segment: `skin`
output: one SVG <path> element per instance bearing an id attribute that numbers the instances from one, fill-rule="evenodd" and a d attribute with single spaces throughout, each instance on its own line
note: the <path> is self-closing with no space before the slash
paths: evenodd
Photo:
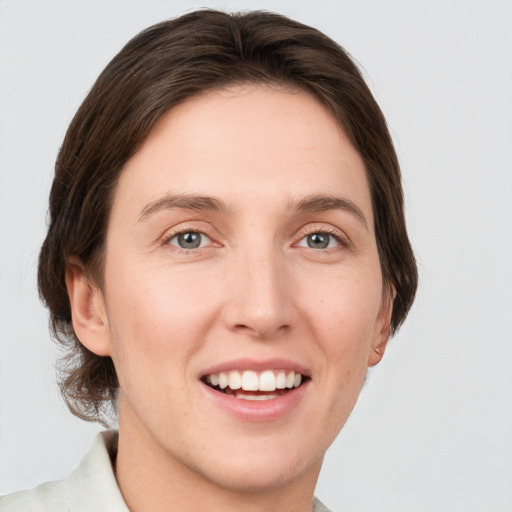
<path id="1" fill-rule="evenodd" d="M 392 290 L 384 292 L 373 224 L 370 192 L 363 162 L 336 120 L 316 99 L 304 92 L 247 85 L 210 92 L 184 102 L 163 117 L 122 172 L 115 197 L 107 235 L 103 290 L 92 284 L 79 264 L 68 266 L 67 279 L 75 331 L 82 342 L 95 353 L 112 356 L 120 382 L 119 417 L 120 442 L 116 468 L 117 481 L 131 511 L 201 510 L 308 511 L 324 454 L 347 419 L 357 399 L 368 366 L 380 362 L 389 334 Z M 240 357 L 257 362 L 280 357 L 305 367 L 311 379 L 298 406 L 269 421 L 246 421 L 226 412 L 207 396 L 200 378 L 208 368 Z M 170 207 L 162 198 L 178 195 L 208 196 L 224 203 L 221 210 Z M 342 198 L 344 207 L 301 208 L 311 195 Z M 178 232 L 204 233 L 200 247 L 186 250 L 180 247 Z M 313 233 L 324 233 L 328 248 L 309 247 Z"/>

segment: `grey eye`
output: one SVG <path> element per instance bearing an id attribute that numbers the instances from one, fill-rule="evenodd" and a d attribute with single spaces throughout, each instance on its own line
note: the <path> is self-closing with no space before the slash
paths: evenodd
<path id="1" fill-rule="evenodd" d="M 202 233 L 194 231 L 189 231 L 185 232 L 179 233 L 170 239 L 169 242 L 170 244 L 178 247 L 184 249 L 196 249 L 202 247 L 210 242 L 210 240 L 207 236 Z"/>
<path id="2" fill-rule="evenodd" d="M 324 249 L 328 249 L 340 245 L 339 239 L 335 236 L 327 233 L 318 232 L 316 233 L 312 233 L 304 237 L 297 245 L 303 247 L 307 247 L 320 250 Z"/>
<path id="3" fill-rule="evenodd" d="M 307 236 L 307 241 L 308 247 L 318 249 L 324 249 L 328 247 L 330 239 L 330 235 L 323 234 L 319 233 L 315 233 Z"/>

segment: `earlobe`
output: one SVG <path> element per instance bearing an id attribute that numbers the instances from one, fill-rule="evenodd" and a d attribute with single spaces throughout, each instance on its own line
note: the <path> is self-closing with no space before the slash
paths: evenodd
<path id="1" fill-rule="evenodd" d="M 77 259 L 73 259 L 68 262 L 66 270 L 66 285 L 70 303 L 73 327 L 76 335 L 82 344 L 92 352 L 100 356 L 111 356 L 108 322 L 103 294 L 99 288 L 89 280 L 81 263 Z"/>
<path id="2" fill-rule="evenodd" d="M 374 338 L 374 342 L 370 348 L 370 351 L 368 359 L 368 366 L 373 366 L 377 364 L 382 360 L 391 332 L 391 320 L 393 305 L 396 294 L 396 292 L 393 286 L 392 286 L 382 303 L 377 322 Z"/>
<path id="3" fill-rule="evenodd" d="M 373 366 L 377 364 L 382 360 L 389 337 L 389 333 L 380 343 L 380 344 L 376 346 L 372 346 L 369 356 L 368 361 L 368 366 Z"/>

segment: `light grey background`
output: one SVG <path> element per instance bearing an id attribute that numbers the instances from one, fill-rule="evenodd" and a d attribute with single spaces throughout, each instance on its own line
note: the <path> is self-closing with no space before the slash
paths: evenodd
<path id="1" fill-rule="evenodd" d="M 409 227 L 419 262 L 421 283 L 415 307 L 401 332 L 392 340 L 383 362 L 372 373 L 353 414 L 327 456 L 318 487 L 318 495 L 335 510 L 359 512 L 479 512 L 512 511 L 512 40 L 512 1 L 474 1 L 223 1 L 67 2 L 0 0 L 0 494 L 35 485 L 44 480 L 62 478 L 76 465 L 101 427 L 80 422 L 66 411 L 56 391 L 53 363 L 58 351 L 47 335 L 47 315 L 38 302 L 35 280 L 38 249 L 44 237 L 47 200 L 55 157 L 71 117 L 102 68 L 130 37 L 148 25 L 204 5 L 232 10 L 262 8 L 281 12 L 319 28 L 343 45 L 362 65 L 374 93 L 386 114 L 403 169 Z"/>

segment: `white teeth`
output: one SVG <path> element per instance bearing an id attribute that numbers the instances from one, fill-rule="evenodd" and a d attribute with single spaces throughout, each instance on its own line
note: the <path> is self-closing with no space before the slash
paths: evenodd
<path id="1" fill-rule="evenodd" d="M 286 388 L 286 375 L 284 371 L 279 371 L 276 377 L 276 388 L 278 389 L 282 389 Z"/>
<path id="2" fill-rule="evenodd" d="M 242 375 L 242 389 L 248 391 L 259 391 L 259 381 L 257 373 L 253 371 L 244 371 Z"/>
<path id="3" fill-rule="evenodd" d="M 254 401 L 260 401 L 269 400 L 273 399 L 278 398 L 279 395 L 270 395 L 272 394 L 264 395 L 245 395 L 241 393 L 237 393 L 235 396 L 239 399 Z"/>
<path id="4" fill-rule="evenodd" d="M 246 370 L 242 372 L 237 370 L 232 370 L 228 372 L 220 372 L 217 374 L 210 374 L 205 377 L 205 382 L 223 390 L 228 387 L 232 390 L 237 390 L 271 392 L 277 389 L 281 390 L 286 388 L 290 389 L 300 386 L 302 379 L 302 375 L 293 371 L 287 372 L 283 370 L 265 370 L 258 375 L 256 371 Z M 252 395 L 246 395 L 239 398 L 253 399 L 247 397 Z M 275 395 L 260 395 L 264 397 L 273 396 Z"/>
<path id="5" fill-rule="evenodd" d="M 221 389 L 225 389 L 228 385 L 229 381 L 228 376 L 223 372 L 222 372 L 218 374 L 219 380 L 219 384 L 218 384 Z"/>
<path id="6" fill-rule="evenodd" d="M 232 390 L 236 390 L 241 388 L 242 386 L 242 378 L 239 372 L 237 371 L 230 371 L 229 374 L 229 386 Z"/>
<path id="7" fill-rule="evenodd" d="M 274 391 L 276 388 L 276 378 L 273 371 L 269 370 L 262 372 L 259 378 L 259 391 Z"/>

